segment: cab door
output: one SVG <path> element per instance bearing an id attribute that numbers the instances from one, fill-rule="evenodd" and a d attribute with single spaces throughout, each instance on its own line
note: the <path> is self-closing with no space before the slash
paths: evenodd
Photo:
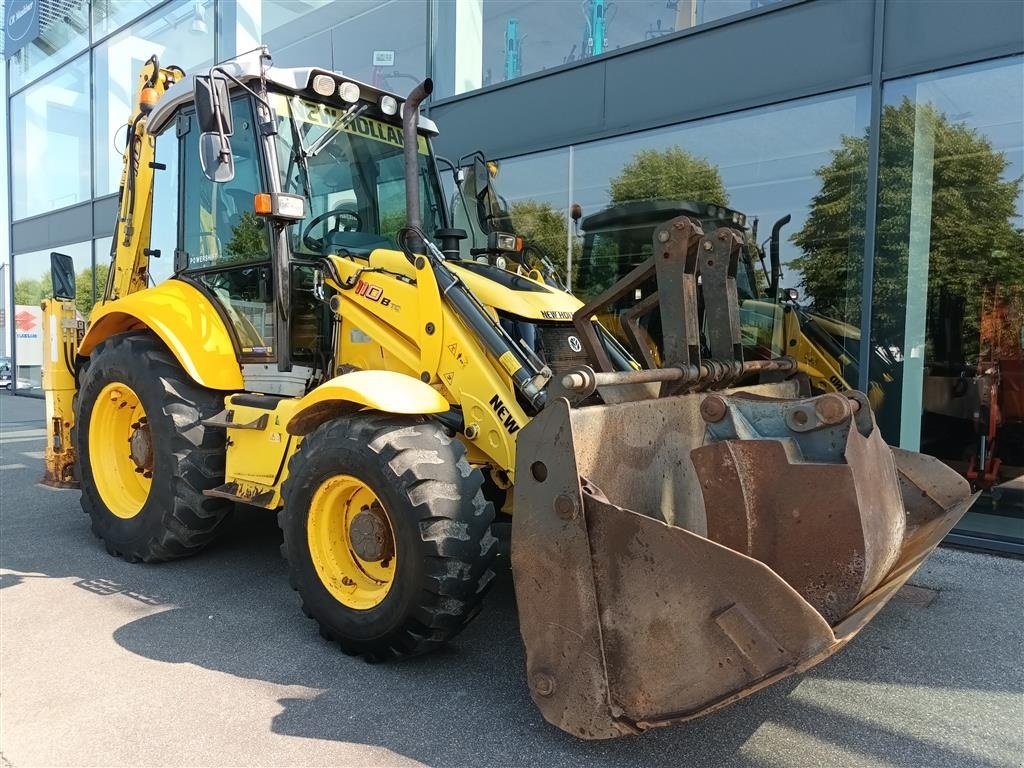
<path id="1" fill-rule="evenodd" d="M 200 288 L 213 300 L 235 340 L 241 362 L 271 362 L 276 360 L 274 294 L 270 226 L 266 219 L 256 214 L 254 204 L 256 194 L 266 189 L 257 128 L 248 96 L 235 96 L 232 100 L 233 131 L 230 142 L 234 163 L 234 177 L 230 181 L 214 182 L 207 178 L 198 162 L 200 133 L 195 113 L 185 113 L 179 118 L 178 135 L 182 144 L 181 182 L 179 194 L 179 248 L 174 256 L 177 276 Z"/>

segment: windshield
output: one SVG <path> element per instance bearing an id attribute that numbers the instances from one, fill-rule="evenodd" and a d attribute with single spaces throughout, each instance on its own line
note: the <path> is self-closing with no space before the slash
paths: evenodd
<path id="1" fill-rule="evenodd" d="M 586 233 L 576 290 L 587 298 L 591 298 L 601 293 L 642 263 L 651 257 L 654 228 L 647 223 L 632 227 L 625 226 L 611 230 Z M 753 262 L 755 256 L 749 243 L 744 243 L 736 276 L 738 297 L 740 301 L 762 298 L 764 292 L 758 281 Z M 653 277 L 649 284 L 641 288 L 642 295 L 635 296 L 637 300 L 657 289 Z M 714 222 L 702 221 L 706 233 L 715 230 Z"/>
<path id="2" fill-rule="evenodd" d="M 396 234 L 406 223 L 404 170 L 401 127 L 299 97 L 274 94 L 271 102 L 278 117 L 278 161 L 283 191 L 304 196 L 307 200 L 307 217 L 290 229 L 294 252 L 318 255 L 345 251 L 358 255 L 368 255 L 374 248 L 398 248 Z M 420 136 L 418 157 L 423 230 L 429 236 L 444 225 L 441 197 L 429 144 L 425 137 Z"/>

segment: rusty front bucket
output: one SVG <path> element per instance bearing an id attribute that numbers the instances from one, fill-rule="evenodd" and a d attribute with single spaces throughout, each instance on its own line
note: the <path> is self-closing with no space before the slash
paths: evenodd
<path id="1" fill-rule="evenodd" d="M 564 399 L 553 404 L 524 428 L 519 440 L 512 543 L 512 562 L 531 694 L 547 721 L 583 738 L 611 738 L 707 714 L 776 681 L 817 664 L 847 643 L 909 578 L 973 502 L 967 483 L 935 459 L 885 446 L 863 395 L 852 393 L 797 399 L 785 383 L 726 393 L 698 394 L 572 409 Z"/>

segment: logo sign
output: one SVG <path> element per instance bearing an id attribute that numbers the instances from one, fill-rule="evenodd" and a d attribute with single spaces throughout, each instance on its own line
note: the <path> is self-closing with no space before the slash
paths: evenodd
<path id="1" fill-rule="evenodd" d="M 37 326 L 36 318 L 32 312 L 28 311 L 21 311 L 15 315 L 15 323 L 18 330 L 24 332 L 28 332 L 34 330 Z"/>
<path id="2" fill-rule="evenodd" d="M 4 20 L 4 32 L 5 54 L 7 58 L 11 57 L 20 49 L 37 38 L 39 34 L 39 0 L 8 0 Z"/>
<path id="3" fill-rule="evenodd" d="M 14 337 L 18 362 L 19 366 L 41 366 L 44 348 L 42 333 L 43 318 L 41 309 L 34 305 L 19 305 L 14 305 L 14 311 L 11 317 L 14 327 Z"/>
<path id="4" fill-rule="evenodd" d="M 582 351 L 582 344 L 579 338 L 573 335 L 569 335 L 567 341 L 569 346 L 572 351 L 578 353 Z"/>
<path id="5" fill-rule="evenodd" d="M 386 50 L 375 50 L 373 53 L 373 67 L 395 67 L 395 52 Z"/>

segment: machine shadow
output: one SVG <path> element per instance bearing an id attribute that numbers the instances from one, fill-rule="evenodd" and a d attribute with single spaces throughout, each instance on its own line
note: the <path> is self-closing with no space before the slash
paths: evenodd
<path id="1" fill-rule="evenodd" d="M 88 532 L 88 517 L 78 513 L 74 492 L 58 492 L 51 510 L 41 516 L 5 518 L 5 533 L 30 544 L 20 548 L 3 545 L 2 567 L 22 573 L 3 574 L 0 585 L 14 589 L 31 578 L 77 578 L 74 586 L 100 596 L 122 594 L 153 607 L 155 612 L 118 628 L 114 641 L 141 657 L 171 663 L 190 663 L 209 670 L 298 689 L 279 698 L 282 709 L 269 725 L 274 733 L 305 738 L 378 745 L 425 763 L 451 765 L 511 765 L 535 763 L 539 754 L 551 763 L 619 764 L 764 767 L 765 755 L 750 742 L 764 725 L 807 732 L 872 762 L 894 755 L 912 756 L 909 765 L 978 764 L 972 756 L 853 717 L 794 694 L 801 678 L 787 680 L 713 715 L 638 737 L 606 742 L 584 742 L 545 723 L 528 695 L 510 572 L 503 568 L 480 616 L 443 652 L 393 665 L 371 665 L 345 655 L 319 637 L 314 623 L 303 618 L 279 554 L 280 535 L 273 513 L 240 507 L 222 539 L 194 558 L 155 566 L 132 565 L 110 557 Z M 873 685 L 948 685 L 949 659 L 942 660 L 935 637 L 946 637 L 955 618 L 943 592 L 929 610 L 893 602 L 847 649 L 811 672 L 808 677 L 870 680 Z M 982 675 L 969 656 L 958 661 L 971 667 L 957 678 L 990 690 L 1019 690 L 1019 675 Z M 943 573 L 928 574 L 927 567 L 918 578 L 943 591 L 975 589 Z M 961 614 L 959 623 L 972 624 L 981 618 Z"/>
<path id="2" fill-rule="evenodd" d="M 921 764 L 967 764 L 971 757 L 791 696 L 801 679 L 788 679 L 720 712 L 670 728 L 655 730 L 640 737 L 601 742 L 580 741 L 544 722 L 527 692 L 511 575 L 506 564 L 502 569 L 479 617 L 442 652 L 393 664 L 371 665 L 341 653 L 336 645 L 320 639 L 314 623 L 303 618 L 276 553 L 278 534 L 267 520 L 230 531 L 216 559 L 230 563 L 244 555 L 249 566 L 238 565 L 236 588 L 213 595 L 173 595 L 177 607 L 139 619 L 118 629 L 113 637 L 122 647 L 147 658 L 170 663 L 187 663 L 239 677 L 309 689 L 280 699 L 282 710 L 271 722 L 272 731 L 283 735 L 380 746 L 424 763 L 451 765 L 531 765 L 541 753 L 548 762 L 561 763 L 670 765 L 763 767 L 764 761 L 744 753 L 744 745 L 766 724 L 812 732 L 820 739 L 876 760 L 895 753 L 916 755 Z M 851 677 L 871 666 L 864 659 L 907 621 L 897 606 L 892 621 L 880 621 L 845 653 L 863 643 L 864 652 L 830 659 L 810 674 L 831 678 Z M 898 663 L 875 669 L 871 682 L 882 685 L 914 682 L 918 674 Z M 251 579 L 254 560 L 266 579 L 261 582 Z"/>

